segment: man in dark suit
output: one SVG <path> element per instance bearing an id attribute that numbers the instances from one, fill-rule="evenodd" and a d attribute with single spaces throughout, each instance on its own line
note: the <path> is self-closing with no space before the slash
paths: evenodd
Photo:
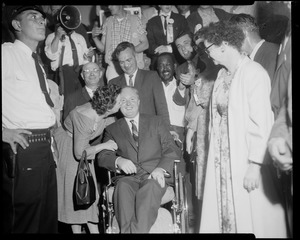
<path id="1" fill-rule="evenodd" d="M 256 22 L 255 18 L 248 14 L 241 13 L 231 17 L 230 21 L 238 25 L 242 29 L 245 34 L 245 40 L 242 49 L 252 60 L 261 64 L 267 71 L 269 75 L 271 81 L 271 85 L 273 85 L 277 56 L 279 49 L 279 45 L 274 43 L 268 42 L 261 38 L 258 25 Z"/>
<path id="2" fill-rule="evenodd" d="M 104 86 L 104 81 L 103 79 L 104 73 L 102 69 L 100 69 L 99 65 L 93 62 L 89 62 L 84 65 L 81 74 L 81 76 L 85 83 L 84 87 L 77 90 L 66 98 L 63 111 L 63 121 L 64 121 L 68 114 L 77 106 L 79 106 L 86 103 L 91 100 L 94 91 L 100 86 Z"/>
<path id="3" fill-rule="evenodd" d="M 139 107 L 140 103 L 139 94 L 136 88 L 132 87 L 124 87 L 121 92 L 121 111 L 124 117 L 109 125 L 106 129 L 104 137 L 104 142 L 111 140 L 115 141 L 118 146 L 117 151 L 102 150 L 97 157 L 98 165 L 109 170 L 121 173 L 120 177 L 117 180 L 113 198 L 114 204 L 114 209 L 121 233 L 148 233 L 156 219 L 162 198 L 166 191 L 168 185 L 173 183 L 173 164 L 175 159 L 181 159 L 176 153 L 177 148 L 168 128 L 165 124 L 161 117 L 139 113 Z M 172 177 L 164 179 L 168 175 Z"/>
<path id="4" fill-rule="evenodd" d="M 118 85 L 122 87 L 129 86 L 133 86 L 138 89 L 140 96 L 141 103 L 140 106 L 140 112 L 145 114 L 156 115 L 162 116 L 166 124 L 170 126 L 169 114 L 166 100 L 162 84 L 157 72 L 153 71 L 138 69 L 137 65 L 137 61 L 135 55 L 135 49 L 133 44 L 128 42 L 121 42 L 116 48 L 114 52 L 113 57 L 119 62 L 120 66 L 125 73 L 109 81 L 109 84 L 114 84 Z"/>
<path id="5" fill-rule="evenodd" d="M 188 25 L 185 17 L 180 14 L 175 13 L 171 11 L 173 5 L 159 5 L 160 9 L 159 15 L 154 17 L 149 20 L 146 27 L 149 46 L 148 53 L 151 58 L 151 64 L 150 69 L 155 71 L 156 67 L 156 61 L 158 55 L 164 52 L 169 52 L 173 53 L 175 57 L 178 64 L 184 63 L 184 59 L 180 55 L 173 41 L 178 37 L 179 33 L 183 32 L 184 30 L 188 29 Z"/>

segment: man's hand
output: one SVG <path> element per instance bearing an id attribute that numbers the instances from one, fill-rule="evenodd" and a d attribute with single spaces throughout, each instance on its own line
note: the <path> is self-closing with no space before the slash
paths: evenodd
<path id="1" fill-rule="evenodd" d="M 158 53 L 159 54 L 166 52 L 168 52 L 168 47 L 163 45 L 162 45 L 158 47 L 154 50 L 155 55 L 156 54 Z"/>
<path id="2" fill-rule="evenodd" d="M 268 143 L 268 149 L 275 166 L 279 168 L 280 170 L 285 171 L 291 170 L 293 166 L 293 162 L 290 150 L 289 149 L 286 144 L 285 139 L 280 137 L 276 137 L 278 138 L 272 138 Z"/>
<path id="3" fill-rule="evenodd" d="M 179 139 L 179 134 L 178 133 L 174 131 L 170 131 L 170 133 L 173 137 L 174 141 L 180 140 Z"/>
<path id="4" fill-rule="evenodd" d="M 93 57 L 94 53 L 93 47 L 90 47 L 87 53 L 84 54 L 84 59 L 88 59 L 87 60 L 91 61 L 92 57 Z"/>
<path id="5" fill-rule="evenodd" d="M 195 80 L 195 75 L 193 75 L 189 73 L 185 74 L 180 74 L 180 77 L 179 78 L 181 83 L 185 85 L 186 86 L 188 86 L 194 84 Z"/>
<path id="6" fill-rule="evenodd" d="M 125 158 L 119 157 L 117 163 L 118 168 L 124 172 L 126 174 L 133 174 L 137 172 L 137 169 L 133 162 L 130 160 Z"/>
<path id="7" fill-rule="evenodd" d="M 59 39 L 59 40 L 63 40 L 62 37 L 62 36 L 66 35 L 66 33 L 64 29 L 60 26 L 58 26 L 55 32 L 55 37 Z"/>
<path id="8" fill-rule="evenodd" d="M 17 154 L 16 145 L 16 143 L 20 144 L 20 147 L 21 145 L 23 149 L 26 149 L 29 145 L 27 141 L 22 134 L 33 134 L 29 131 L 24 129 L 10 129 L 4 128 L 2 132 L 2 141 L 9 143 L 14 153 Z"/>
<path id="9" fill-rule="evenodd" d="M 157 181 L 158 181 L 158 182 L 163 189 L 165 187 L 165 183 L 164 170 L 161 168 L 155 168 L 151 174 L 149 175 L 148 179 L 152 178 Z"/>
<path id="10" fill-rule="evenodd" d="M 102 28 L 100 28 L 96 26 L 94 26 L 92 30 L 92 38 L 95 38 L 101 34 L 102 34 Z"/>

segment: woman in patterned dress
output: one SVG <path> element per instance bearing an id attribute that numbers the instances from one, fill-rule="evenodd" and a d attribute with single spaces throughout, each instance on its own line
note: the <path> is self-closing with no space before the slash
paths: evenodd
<path id="1" fill-rule="evenodd" d="M 94 177 L 95 185 L 97 185 L 94 164 L 95 155 L 104 149 L 112 150 L 116 150 L 117 146 L 114 141 L 110 141 L 91 146 L 89 142 L 102 134 L 105 127 L 114 121 L 114 118 L 109 116 L 117 112 L 120 107 L 120 99 L 119 95 L 121 88 L 113 84 L 108 86 L 98 87 L 94 94 L 92 101 L 77 107 L 68 115 L 64 122 L 65 130 L 60 126 L 54 133 L 54 137 L 57 147 L 59 156 L 57 165 L 58 207 L 58 220 L 63 223 L 70 224 L 72 229 L 73 233 L 81 233 L 81 229 L 82 225 L 87 224 L 90 233 L 99 233 L 98 225 L 99 219 L 99 208 L 98 210 L 99 194 L 96 186 L 96 200 L 92 205 L 83 208 L 78 206 L 74 203 L 73 197 L 75 178 L 78 166 L 78 161 L 81 157 L 83 150 L 87 151 L 87 157 L 90 161 L 90 168 Z"/>
<path id="2" fill-rule="evenodd" d="M 228 22 L 219 22 L 200 29 L 200 35 L 204 40 L 205 50 L 214 63 L 223 66 L 219 72 L 213 88 L 210 106 L 209 139 L 209 148 L 200 227 L 200 233 L 252 233 L 257 237 L 267 237 L 278 238 L 287 237 L 284 212 L 276 186 L 272 180 L 269 166 L 270 162 L 267 157 L 267 141 L 274 119 L 270 103 L 270 80 L 268 74 L 264 68 L 241 53 L 241 47 L 245 37 L 243 32 Z"/>

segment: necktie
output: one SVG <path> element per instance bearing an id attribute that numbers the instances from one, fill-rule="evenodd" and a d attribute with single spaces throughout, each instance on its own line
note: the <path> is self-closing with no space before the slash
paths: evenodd
<path id="1" fill-rule="evenodd" d="M 41 89 L 45 96 L 46 101 L 49 106 L 54 107 L 54 105 L 49 95 L 47 90 L 45 81 L 44 74 L 40 65 L 38 61 L 38 56 L 37 54 L 33 52 L 32 55 L 35 61 L 35 64 L 39 80 Z"/>
<path id="2" fill-rule="evenodd" d="M 73 64 L 74 70 L 75 72 L 79 72 L 79 63 L 77 51 L 75 44 L 72 38 L 71 39 L 71 35 L 69 35 L 69 39 L 71 44 L 72 54 L 73 59 L 74 63 Z"/>
<path id="3" fill-rule="evenodd" d="M 133 81 L 132 79 L 133 75 L 129 75 L 129 86 L 133 87 L 134 86 Z"/>
<path id="4" fill-rule="evenodd" d="M 167 35 L 167 16 L 163 15 L 162 15 L 164 18 L 164 25 L 165 35 Z"/>
<path id="5" fill-rule="evenodd" d="M 133 138 L 136 143 L 136 146 L 138 146 L 138 134 L 137 127 L 134 122 L 134 120 L 130 120 L 130 121 L 132 125 L 132 134 Z"/>

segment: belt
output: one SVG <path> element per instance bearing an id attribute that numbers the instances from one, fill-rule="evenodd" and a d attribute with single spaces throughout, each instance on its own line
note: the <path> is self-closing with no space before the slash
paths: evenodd
<path id="1" fill-rule="evenodd" d="M 46 142 L 52 143 L 51 142 L 51 129 L 49 128 L 45 129 L 25 129 L 31 132 L 33 133 L 31 134 L 23 134 L 23 135 L 29 143 Z"/>

